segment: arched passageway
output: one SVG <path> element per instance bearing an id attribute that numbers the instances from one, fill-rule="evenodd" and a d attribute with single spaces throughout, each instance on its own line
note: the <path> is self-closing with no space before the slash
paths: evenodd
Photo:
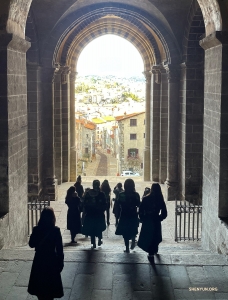
<path id="1" fill-rule="evenodd" d="M 227 249 L 226 242 L 228 234 L 221 218 L 228 218 L 228 205 L 226 200 L 228 192 L 227 157 L 227 89 L 225 83 L 227 79 L 227 19 L 228 8 L 226 2 L 221 0 L 195 1 L 188 0 L 179 2 L 167 0 L 158 2 L 150 1 L 96 1 L 65 1 L 25 0 L 19 1 L 7 0 L 0 4 L 0 74 L 1 78 L 0 99 L 0 140 L 1 144 L 0 163 L 1 176 L 0 225 L 0 247 L 20 245 L 26 242 L 26 205 L 28 196 L 48 193 L 54 201 L 56 197 L 57 183 L 76 179 L 76 168 L 74 106 L 74 88 L 77 60 L 84 47 L 94 38 L 109 33 L 118 35 L 130 41 L 139 50 L 144 62 L 144 72 L 146 80 L 146 137 L 144 156 L 144 180 L 149 181 L 154 180 L 167 183 L 167 201 L 177 198 L 202 199 L 204 209 L 203 220 L 203 247 L 226 253 Z M 52 11 L 51 17 L 46 17 L 46 12 Z"/>

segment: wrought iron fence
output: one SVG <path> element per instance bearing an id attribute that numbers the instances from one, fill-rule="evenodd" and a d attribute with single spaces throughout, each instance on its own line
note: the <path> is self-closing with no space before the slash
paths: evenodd
<path id="1" fill-rule="evenodd" d="M 177 201 L 176 199 L 175 208 L 175 241 L 184 241 L 186 240 L 197 241 L 201 240 L 202 214 L 202 205 L 194 204 L 191 203 L 185 200 L 183 201 Z"/>
<path id="2" fill-rule="evenodd" d="M 45 194 L 45 196 L 33 197 L 31 197 L 28 203 L 28 235 L 30 235 L 32 231 L 33 227 L 37 225 L 42 211 L 45 207 L 50 206 L 50 196 L 46 196 Z"/>

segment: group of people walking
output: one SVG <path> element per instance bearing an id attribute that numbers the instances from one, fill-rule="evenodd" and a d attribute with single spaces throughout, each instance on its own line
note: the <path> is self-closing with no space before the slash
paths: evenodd
<path id="1" fill-rule="evenodd" d="M 100 246 L 103 242 L 102 232 L 110 225 L 110 209 L 114 201 L 113 212 L 115 216 L 116 235 L 122 235 L 124 240 L 125 246 L 124 252 L 129 253 L 130 249 L 134 249 L 136 245 L 136 239 L 140 222 L 142 225 L 137 244 L 141 249 L 148 253 L 148 258 L 153 264 L 154 258 L 158 251 L 158 246 L 162 239 L 161 223 L 167 216 L 167 210 L 159 183 L 153 183 L 150 189 L 145 190 L 144 194 L 141 202 L 139 194 L 135 191 L 135 182 L 131 179 L 126 179 L 123 188 L 121 183 L 117 184 L 113 191 L 115 198 L 111 202 L 111 189 L 109 185 L 108 180 L 104 180 L 100 186 L 100 180 L 94 180 L 91 188 L 83 189 L 80 175 L 75 184 L 68 189 L 65 201 L 68 207 L 67 220 L 67 229 L 70 230 L 72 243 L 78 243 L 75 240 L 77 234 L 81 233 L 91 238 L 92 249 L 96 248 L 96 245 Z M 60 229 L 55 226 L 55 216 L 52 208 L 48 207 L 42 211 L 38 225 L 34 227 L 29 242 L 30 247 L 35 248 L 36 252 L 33 263 L 28 288 L 29 293 L 37 296 L 39 300 L 59 298 L 63 297 L 63 289 L 60 274 L 63 268 L 64 262 L 64 258 L 62 240 Z"/>

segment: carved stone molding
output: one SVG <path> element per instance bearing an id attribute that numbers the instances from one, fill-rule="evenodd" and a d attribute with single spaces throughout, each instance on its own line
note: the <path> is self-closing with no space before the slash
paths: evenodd
<path id="1" fill-rule="evenodd" d="M 145 75 L 146 84 L 152 83 L 151 82 L 151 75 L 152 75 L 151 71 L 147 71 L 143 72 L 144 77 Z"/>
<path id="2" fill-rule="evenodd" d="M 226 31 L 216 31 L 202 39 L 199 43 L 201 47 L 205 50 L 215 47 L 219 45 L 228 45 L 228 32 Z"/>
<path id="3" fill-rule="evenodd" d="M 72 82 L 73 80 L 73 83 L 76 79 L 78 72 L 71 72 L 70 75 L 70 81 Z"/>

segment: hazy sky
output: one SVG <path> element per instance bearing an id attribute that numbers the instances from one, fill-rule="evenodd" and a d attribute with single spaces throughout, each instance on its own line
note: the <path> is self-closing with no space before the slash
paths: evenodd
<path id="1" fill-rule="evenodd" d="M 88 75 L 113 75 L 122 77 L 135 76 L 141 76 L 144 70 L 143 63 L 141 56 L 138 51 L 131 43 L 124 39 L 115 35 L 108 34 L 95 39 L 86 46 L 82 52 L 79 58 L 77 66 L 77 71 L 81 76 Z"/>

